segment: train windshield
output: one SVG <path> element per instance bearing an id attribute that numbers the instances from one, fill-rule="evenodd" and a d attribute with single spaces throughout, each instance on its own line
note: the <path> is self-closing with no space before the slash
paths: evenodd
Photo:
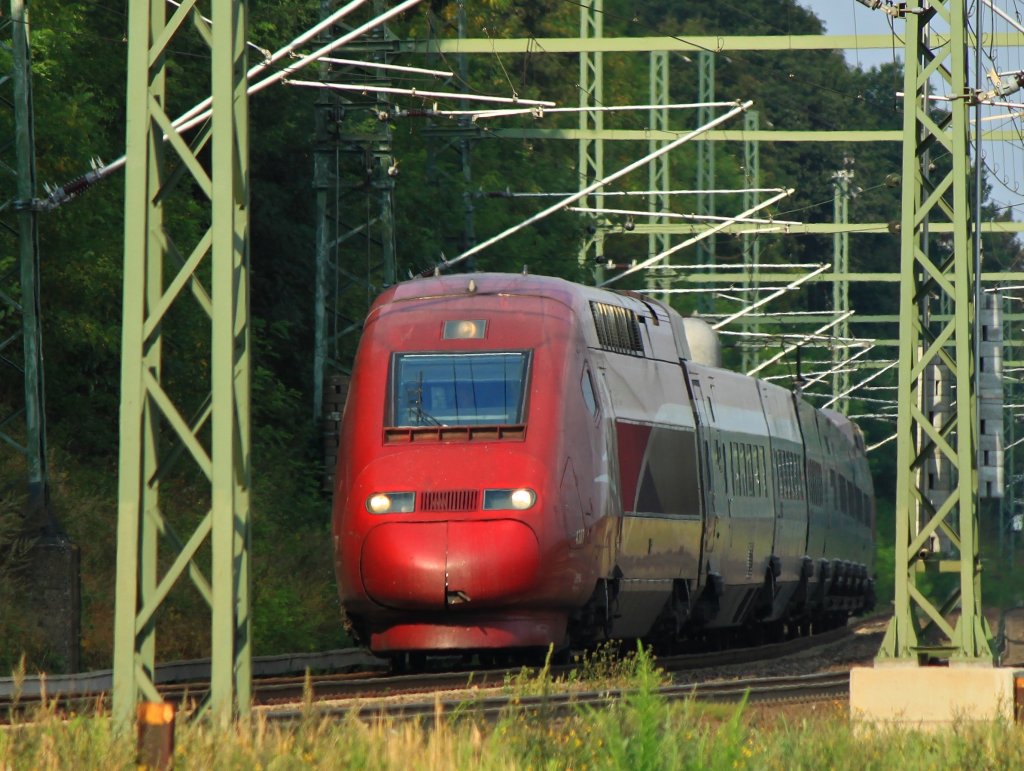
<path id="1" fill-rule="evenodd" d="M 510 425 L 523 423 L 526 386 L 530 357 L 528 352 L 496 352 L 491 353 L 437 354 L 399 354 L 394 357 L 392 376 L 392 427 L 482 425 Z"/>

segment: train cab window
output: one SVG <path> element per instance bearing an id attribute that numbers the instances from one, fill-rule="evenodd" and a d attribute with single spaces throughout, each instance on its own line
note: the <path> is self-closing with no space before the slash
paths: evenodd
<path id="1" fill-rule="evenodd" d="M 598 411 L 597 403 L 591 375 L 589 368 L 585 368 L 581 380 L 581 386 L 584 402 L 588 411 L 591 416 L 596 416 Z"/>
<path id="2" fill-rule="evenodd" d="M 390 425 L 397 427 L 480 425 L 512 425 L 525 423 L 524 407 L 530 360 L 530 352 L 496 352 L 490 353 L 434 354 L 395 354 L 392 365 L 391 381 L 392 387 Z"/>

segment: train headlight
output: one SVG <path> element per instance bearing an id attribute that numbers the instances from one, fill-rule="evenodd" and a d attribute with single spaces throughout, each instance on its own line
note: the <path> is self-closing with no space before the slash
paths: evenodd
<path id="1" fill-rule="evenodd" d="M 375 514 L 398 513 L 409 513 L 415 510 L 415 492 L 392 492 L 390 493 L 375 493 L 366 500 L 366 507 L 369 512 Z"/>
<path id="2" fill-rule="evenodd" d="M 526 488 L 519 488 L 515 489 L 484 490 L 483 510 L 527 510 L 536 503 L 536 494 L 533 490 Z"/>

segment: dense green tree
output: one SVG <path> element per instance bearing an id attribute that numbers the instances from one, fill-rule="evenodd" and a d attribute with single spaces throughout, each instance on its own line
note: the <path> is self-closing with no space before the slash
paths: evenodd
<path id="1" fill-rule="evenodd" d="M 315 90 L 277 86 L 251 100 L 253 384 L 258 652 L 335 644 L 341 637 L 330 571 L 327 502 L 320 490 L 320 429 L 311 418 L 315 212 L 312 180 Z M 117 175 L 40 220 L 48 411 L 55 495 L 65 525 L 84 549 L 87 664 L 100 665 L 109 658 L 117 455 L 121 285 L 123 256 L 124 177 Z M 506 195 L 578 190 L 577 147 L 574 141 L 499 138 L 495 127 L 576 127 L 576 114 L 479 121 L 471 146 L 472 177 L 463 180 L 458 155 L 429 134 L 448 120 L 390 117 L 397 168 L 395 203 L 399 274 L 416 273 L 462 251 L 464 206 L 471 201 L 478 240 L 499 233 L 551 201 Z M 35 1 L 32 6 L 36 138 L 40 181 L 62 184 L 86 172 L 93 157 L 109 162 L 123 153 L 128 0 Z M 754 99 L 762 127 L 783 130 L 899 129 L 903 117 L 894 95 L 903 82 L 898 62 L 868 71 L 850 67 L 839 52 L 716 52 L 716 97 L 727 100 Z M 819 223 L 832 220 L 833 173 L 852 157 L 856 174 L 851 218 L 859 222 L 899 220 L 900 144 L 771 142 L 761 146 L 762 186 L 795 187 L 796 193 L 773 210 L 779 217 Z M 605 36 L 819 34 L 822 23 L 794 0 L 701 3 L 605 1 Z M 394 38 L 455 37 L 460 6 L 469 37 L 577 37 L 581 10 L 574 0 L 460 2 L 434 0 L 390 25 Z M 540 43 L 532 54 L 468 56 L 468 76 L 428 84 L 432 89 L 548 99 L 570 107 L 579 103 L 578 57 L 543 52 Z M 466 268 L 533 271 L 589 281 L 592 266 L 579 266 L 577 255 L 588 221 L 573 213 L 560 213 L 483 252 Z M 169 383 L 193 402 L 200 398 L 208 346 L 198 310 L 182 310 L 167 344 Z M 315 23 L 322 9 L 319 0 L 251 0 L 250 39 L 262 49 L 275 50 Z M 605 56 L 605 103 L 621 105 L 648 101 L 648 59 L 643 53 Z M 182 111 L 208 93 L 203 48 L 184 42 L 176 51 L 169 112 Z M 766 262 L 823 262 L 832 258 L 831 238 L 764 236 Z M 885 234 L 851 239 L 853 270 L 892 271 L 899 264 L 898 238 Z M 161 643 L 169 655 L 195 655 L 203 642 L 184 630 L 195 599 L 181 598 L 168 614 L 178 642 Z M 697 98 L 697 66 L 692 56 L 673 53 L 670 60 L 672 101 L 691 102 Z M 723 187 L 744 187 L 742 146 L 715 142 L 718 183 Z M 186 187 L 174 201 L 180 213 L 167 227 L 183 241 L 204 225 L 202 211 Z M 895 294 L 855 284 L 851 300 L 861 313 L 894 312 Z M 619 262 L 647 257 L 647 238 L 619 234 L 608 238 L 605 255 Z M 689 189 L 696 178 L 696 147 L 691 143 L 672 155 L 672 185 Z M 1015 239 L 986 238 L 987 265 L 1020 265 L 1020 245 Z M 778 309 L 830 309 L 831 289 L 823 285 L 778 302 Z M 611 172 L 647 152 L 647 143 L 608 142 L 605 165 Z M 402 57 L 397 62 L 460 70 L 457 56 Z M 644 129 L 646 111 L 607 116 L 606 127 Z M 459 100 L 396 98 L 396 106 L 460 108 Z M 740 260 L 740 240 L 720 237 L 718 258 L 723 264 Z M 377 117 L 352 110 L 339 128 L 354 132 Z M 614 185 L 616 191 L 647 187 L 645 170 Z M 697 116 L 691 110 L 672 115 L 673 129 L 693 128 Z M 0 400 L 17 403 L 20 384 L 3 384 Z M 740 196 L 722 198 L 718 213 L 739 212 Z M 171 505 L 185 510 L 194 502 L 187 493 Z M 680 199 L 677 211 L 693 211 L 694 200 Z M 990 217 L 1009 217 L 989 206 Z"/>

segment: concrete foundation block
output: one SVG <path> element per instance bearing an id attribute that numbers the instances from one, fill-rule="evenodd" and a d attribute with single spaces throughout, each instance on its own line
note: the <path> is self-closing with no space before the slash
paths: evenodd
<path id="1" fill-rule="evenodd" d="M 977 666 L 922 667 L 911 665 L 888 665 L 879 667 L 851 669 L 850 690 L 851 719 L 857 724 L 896 725 L 919 730 L 941 730 L 958 722 L 973 721 L 1014 721 L 1016 716 L 1015 687 L 1018 679 L 1024 681 L 1024 669 Z"/>
<path id="2" fill-rule="evenodd" d="M 74 672 L 79 670 L 80 648 L 80 587 L 79 548 L 65 538 L 44 539 L 37 542 L 30 551 L 22 574 L 34 614 L 33 621 L 41 634 L 55 672 Z"/>

